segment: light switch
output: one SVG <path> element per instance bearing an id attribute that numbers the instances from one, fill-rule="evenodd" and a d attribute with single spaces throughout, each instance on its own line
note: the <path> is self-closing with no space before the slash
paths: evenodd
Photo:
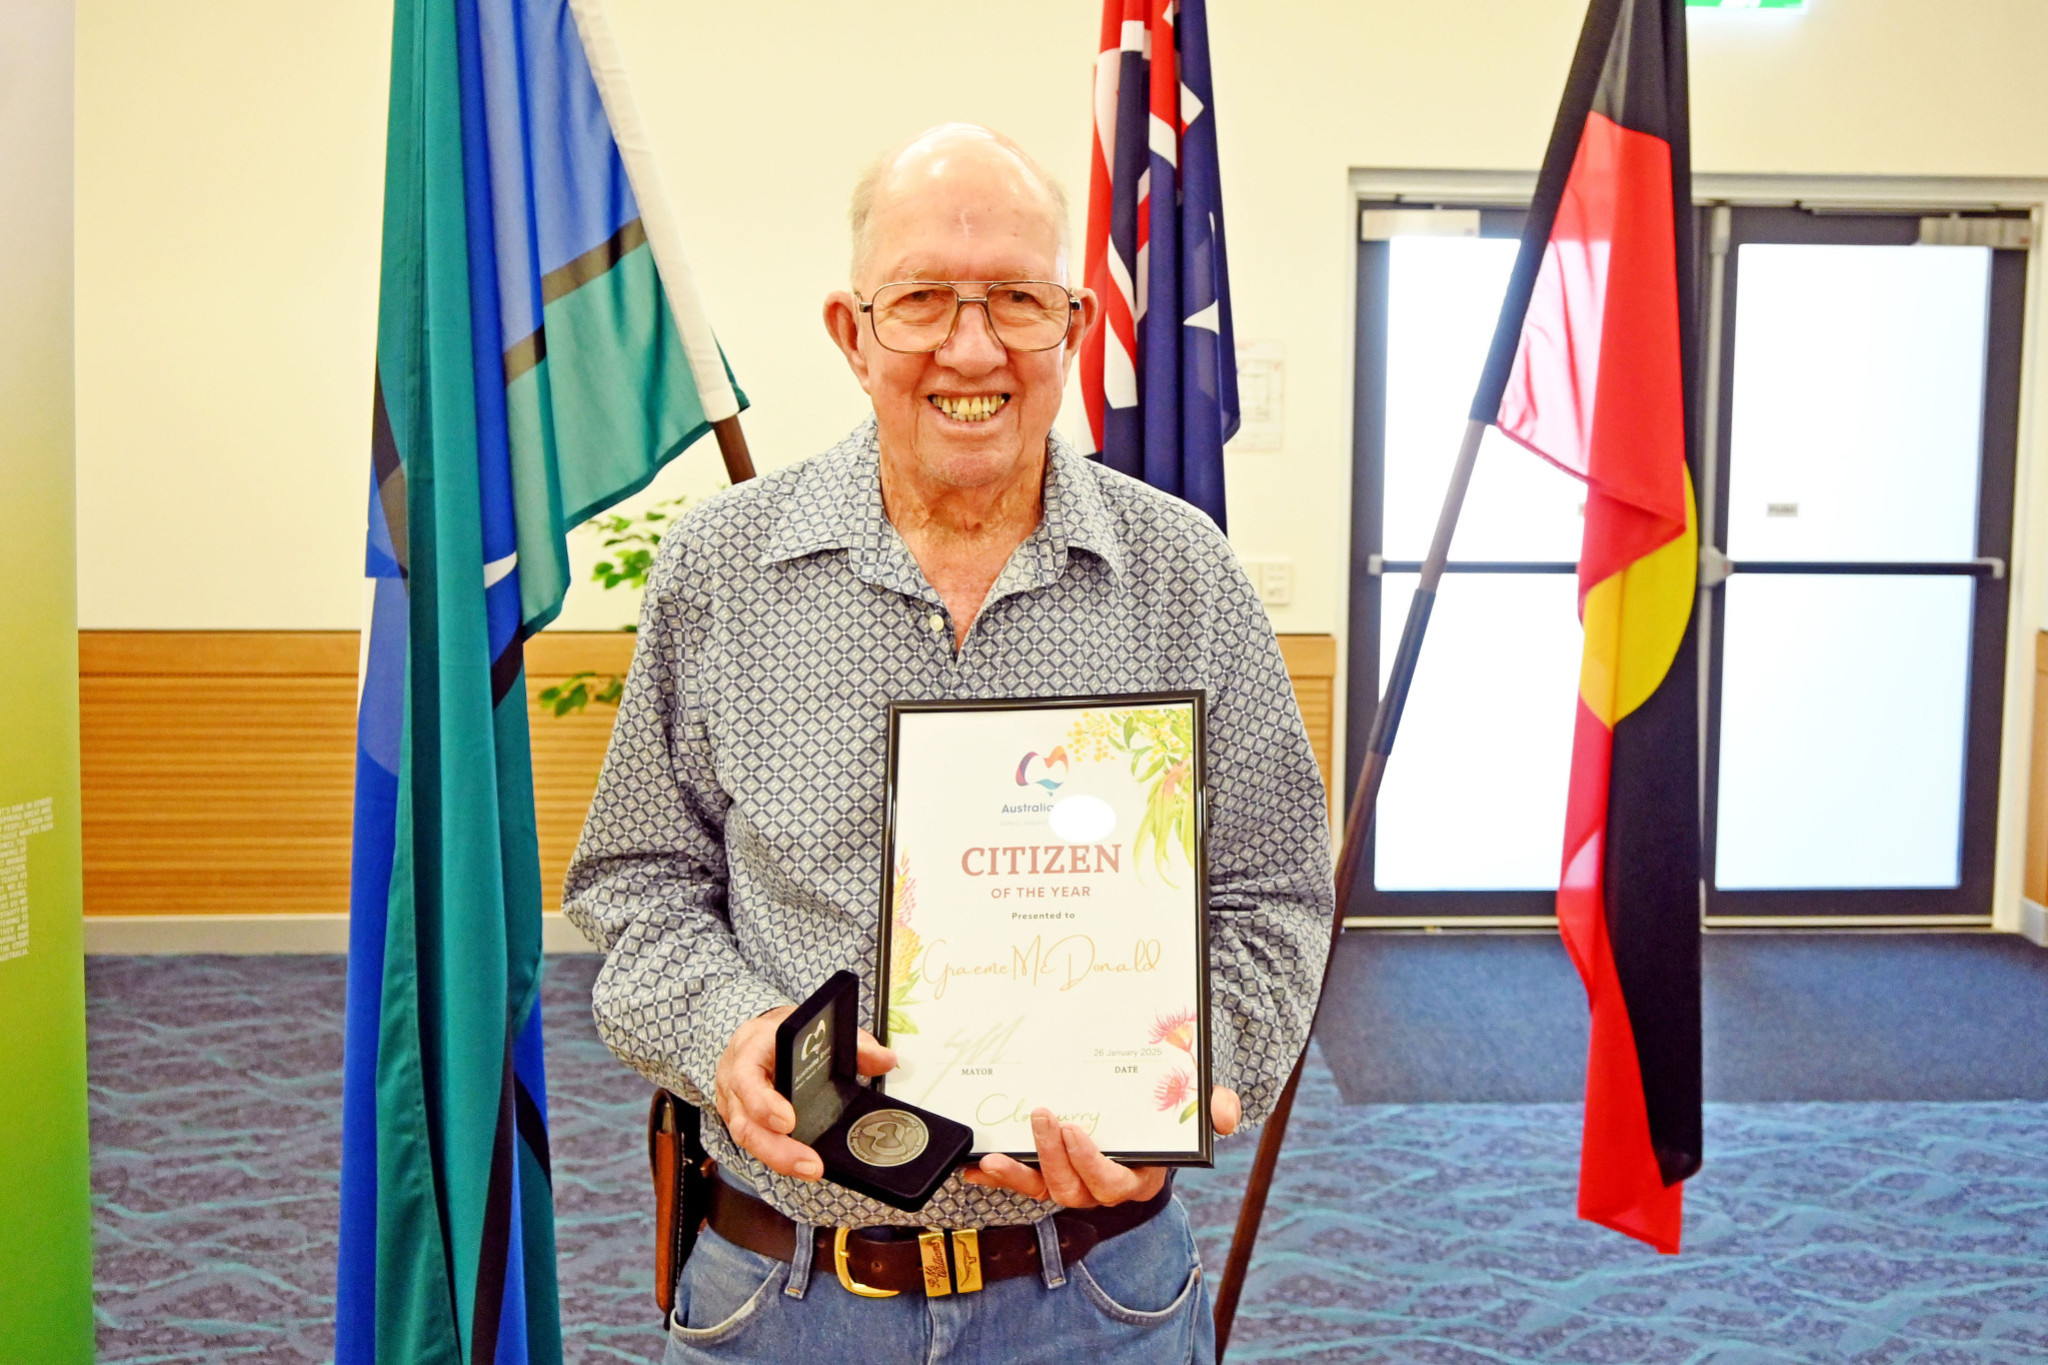
<path id="1" fill-rule="evenodd" d="M 1291 606 L 1294 586 L 1294 567 L 1290 559 L 1255 559 L 1245 561 L 1245 568 L 1263 603 L 1271 607 Z"/>

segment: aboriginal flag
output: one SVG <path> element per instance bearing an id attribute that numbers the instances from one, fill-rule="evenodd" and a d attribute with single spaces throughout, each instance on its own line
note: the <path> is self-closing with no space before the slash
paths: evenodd
<path id="1" fill-rule="evenodd" d="M 1675 1253 L 1679 1245 L 1683 1181 L 1701 1166 L 1697 673 L 1689 622 L 1696 589 L 1697 533 L 1688 457 L 1691 401 L 1688 363 L 1694 331 L 1684 0 L 1594 0 L 1580 39 L 1473 414 L 1587 483 L 1578 595 L 1585 637 L 1558 905 L 1561 933 L 1589 994 L 1591 1027 L 1579 1215 Z"/>

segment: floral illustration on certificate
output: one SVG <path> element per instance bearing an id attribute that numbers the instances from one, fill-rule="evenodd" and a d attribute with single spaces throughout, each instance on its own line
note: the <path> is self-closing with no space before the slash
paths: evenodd
<path id="1" fill-rule="evenodd" d="M 918 980 L 917 966 L 922 946 L 912 923 L 915 906 L 915 881 L 909 870 L 909 855 L 899 854 L 892 876 L 889 991 L 886 1009 L 887 1031 L 892 1036 L 915 1034 L 917 1030 L 910 1013 Z"/>
<path id="2" fill-rule="evenodd" d="M 1133 836 L 1133 859 L 1141 858 L 1149 846 L 1159 875 L 1170 876 L 1170 849 L 1178 847 L 1184 867 L 1193 867 L 1195 852 L 1193 787 L 1190 778 L 1194 744 L 1192 711 L 1184 708 L 1127 708 L 1083 711 L 1074 721 L 1067 740 L 1074 753 L 1096 761 L 1106 760 L 1112 752 L 1127 757 L 1132 775 L 1145 787 L 1145 816 Z"/>
<path id="3" fill-rule="evenodd" d="M 1192 1062 L 1197 1024 L 1194 1009 L 1187 1008 L 1160 1015 L 1155 1021 L 1147 1038 L 1150 1044 L 1167 1044 L 1188 1055 L 1180 1061 L 1168 1061 L 1169 1071 L 1160 1081 L 1155 1094 L 1161 1111 L 1184 1104 L 1179 1115 L 1179 1122 L 1186 1123 L 1194 1117 L 1200 1107 L 1193 1097 L 1193 1077 L 1181 1062 Z"/>

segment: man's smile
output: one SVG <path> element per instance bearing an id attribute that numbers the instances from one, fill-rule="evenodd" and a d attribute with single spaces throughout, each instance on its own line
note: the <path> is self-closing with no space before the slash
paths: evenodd
<path id="1" fill-rule="evenodd" d="M 1011 397 L 1008 393 L 976 395 L 956 395 L 929 394 L 926 400 L 946 416 L 954 420 L 971 423 L 988 420 L 1005 407 Z"/>

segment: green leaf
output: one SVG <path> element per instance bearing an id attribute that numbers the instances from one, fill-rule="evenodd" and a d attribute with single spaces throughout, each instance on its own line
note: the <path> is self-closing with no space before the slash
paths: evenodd
<path id="1" fill-rule="evenodd" d="M 1180 1114 L 1179 1122 L 1184 1124 L 1194 1117 L 1199 1107 L 1199 1101 L 1191 1101 Z"/>
<path id="2" fill-rule="evenodd" d="M 892 1009 L 887 1012 L 887 1027 L 891 1034 L 915 1035 L 919 1032 L 907 1015 L 898 1010 Z"/>
<path id="3" fill-rule="evenodd" d="M 593 519 L 585 525 L 600 536 L 604 549 L 618 552 L 593 569 L 593 579 L 608 589 L 623 585 L 643 589 L 667 523 L 691 503 L 690 497 L 668 499 L 632 517 L 613 513 Z"/>

